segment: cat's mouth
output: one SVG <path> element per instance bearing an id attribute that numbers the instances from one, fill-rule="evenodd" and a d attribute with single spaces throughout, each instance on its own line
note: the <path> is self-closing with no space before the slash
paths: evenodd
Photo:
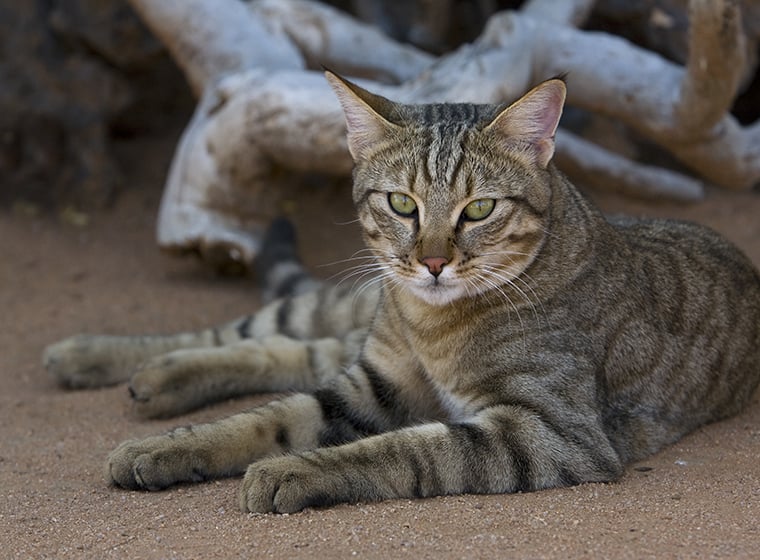
<path id="1" fill-rule="evenodd" d="M 415 296 L 432 305 L 446 305 L 466 295 L 461 284 L 456 278 L 442 274 L 436 277 L 426 272 L 415 277 L 405 282 L 410 290 Z"/>

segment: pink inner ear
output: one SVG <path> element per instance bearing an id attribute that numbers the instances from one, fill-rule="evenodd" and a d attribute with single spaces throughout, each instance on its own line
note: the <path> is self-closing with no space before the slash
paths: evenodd
<path id="1" fill-rule="evenodd" d="M 347 138 L 350 153 L 355 160 L 360 158 L 365 154 L 372 144 L 376 142 L 380 136 L 380 132 L 367 114 L 357 110 L 352 107 L 347 107 L 344 103 L 344 113 L 346 118 L 347 130 Z"/>
<path id="2" fill-rule="evenodd" d="M 539 85 L 502 112 L 487 128 L 496 131 L 508 141 L 517 141 L 531 145 L 534 149 L 536 161 L 541 167 L 545 167 L 552 158 L 554 151 L 554 137 L 562 112 L 566 90 L 564 82 L 558 79 L 553 79 Z"/>
<path id="3" fill-rule="evenodd" d="M 370 147 L 385 135 L 385 120 L 379 115 L 362 99 L 355 93 L 339 78 L 327 72 L 326 76 L 331 86 L 335 92 L 342 106 L 347 126 L 347 138 L 349 150 L 355 161 L 362 158 Z"/>

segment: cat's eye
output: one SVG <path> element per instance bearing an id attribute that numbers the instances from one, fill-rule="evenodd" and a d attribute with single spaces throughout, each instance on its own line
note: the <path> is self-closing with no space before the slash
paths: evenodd
<path id="1" fill-rule="evenodd" d="M 405 217 L 412 216 L 417 210 L 417 206 L 415 202 L 412 198 L 405 194 L 397 192 L 393 192 L 388 195 L 389 204 L 394 211 L 400 215 Z"/>
<path id="2" fill-rule="evenodd" d="M 462 218 L 467 220 L 474 221 L 482 220 L 491 214 L 495 205 L 494 199 L 479 199 L 471 202 L 465 207 L 462 213 Z"/>

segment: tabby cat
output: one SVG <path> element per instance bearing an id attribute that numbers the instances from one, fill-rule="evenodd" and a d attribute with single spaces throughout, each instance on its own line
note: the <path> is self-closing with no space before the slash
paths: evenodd
<path id="1" fill-rule="evenodd" d="M 565 84 L 560 78 L 544 82 L 510 106 L 461 104 L 401 105 L 368 92 L 331 73 L 326 74 L 346 113 L 349 149 L 355 162 L 353 198 L 373 260 L 364 270 L 379 275 L 356 294 L 345 287 L 325 287 L 274 301 L 252 316 L 201 333 L 152 338 L 74 337 L 46 349 L 45 364 L 63 383 L 78 387 L 124 381 L 140 361 L 151 358 L 131 379 L 130 390 L 139 411 L 148 417 L 175 414 L 215 399 L 255 391 L 301 390 L 274 402 L 213 423 L 176 429 L 168 434 L 123 442 L 107 458 L 107 478 L 123 488 L 157 490 L 177 483 L 245 473 L 239 500 L 244 511 L 293 512 L 310 506 L 463 493 L 505 493 L 617 479 L 626 463 L 646 457 L 701 425 L 733 415 L 748 403 L 760 379 L 760 277 L 746 257 L 715 233 L 699 225 L 661 220 L 608 222 L 553 166 L 554 135 L 564 104 Z M 264 257 L 270 285 L 286 290 L 308 282 L 295 260 L 285 226 L 278 225 Z"/>

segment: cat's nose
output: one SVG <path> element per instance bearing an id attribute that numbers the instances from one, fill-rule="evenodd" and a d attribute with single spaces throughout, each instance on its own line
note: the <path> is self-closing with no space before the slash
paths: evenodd
<path id="1" fill-rule="evenodd" d="M 448 264 L 448 259 L 441 257 L 424 257 L 421 261 L 428 269 L 431 274 L 436 277 L 440 275 L 442 271 L 444 266 Z"/>

